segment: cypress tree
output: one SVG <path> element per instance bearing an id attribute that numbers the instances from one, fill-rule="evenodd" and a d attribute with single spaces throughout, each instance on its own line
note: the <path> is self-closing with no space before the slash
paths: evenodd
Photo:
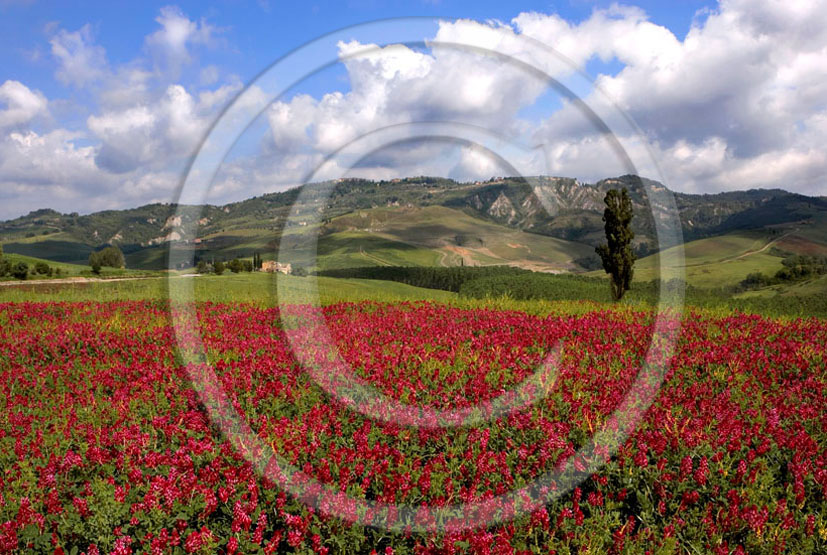
<path id="1" fill-rule="evenodd" d="M 636 258 L 631 245 L 634 234 L 631 228 L 631 221 L 633 217 L 633 211 L 627 188 L 620 190 L 610 189 L 603 200 L 606 205 L 603 218 L 607 243 L 597 247 L 596 252 L 600 256 L 604 270 L 611 276 L 611 291 L 614 301 L 619 301 L 630 288 L 633 275 L 633 266 Z"/>

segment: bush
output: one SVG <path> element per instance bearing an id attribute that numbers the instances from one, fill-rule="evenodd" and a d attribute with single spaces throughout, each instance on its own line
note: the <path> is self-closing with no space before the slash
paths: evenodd
<path id="1" fill-rule="evenodd" d="M 42 275 L 46 275 L 50 273 L 51 269 L 47 263 L 40 261 L 35 264 L 35 269 L 36 273 Z"/>
<path id="2" fill-rule="evenodd" d="M 29 267 L 27 263 L 21 261 L 15 264 L 11 268 L 11 275 L 16 278 L 22 280 L 26 280 L 28 275 Z"/>
<path id="3" fill-rule="evenodd" d="M 243 263 L 236 257 L 227 264 L 227 268 L 234 273 L 239 273 L 244 270 Z"/>
<path id="4" fill-rule="evenodd" d="M 217 275 L 222 275 L 225 269 L 225 265 L 224 263 L 220 261 L 216 261 L 213 266 L 214 272 Z"/>
<path id="5" fill-rule="evenodd" d="M 89 264 L 94 274 L 100 274 L 102 266 L 101 258 L 98 252 L 94 252 L 90 254 L 89 260 Z"/>
<path id="6" fill-rule="evenodd" d="M 197 264 L 196 269 L 197 273 L 201 274 L 205 274 L 209 272 L 209 268 L 207 264 L 204 260 L 199 260 Z"/>
<path id="7" fill-rule="evenodd" d="M 110 246 L 92 254 L 96 254 L 98 255 L 101 266 L 116 268 L 125 268 L 125 260 L 122 252 L 118 247 Z"/>

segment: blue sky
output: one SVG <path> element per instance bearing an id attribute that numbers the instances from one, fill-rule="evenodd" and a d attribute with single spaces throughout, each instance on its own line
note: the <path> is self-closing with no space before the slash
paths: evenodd
<path id="1" fill-rule="evenodd" d="M 204 18 L 220 28 L 224 45 L 212 49 L 202 55 L 202 60 L 233 72 L 246 82 L 279 57 L 306 42 L 338 29 L 376 19 L 415 16 L 424 16 L 508 21 L 520 12 L 558 13 L 567 20 L 578 21 L 588 18 L 594 9 L 610 7 L 614 2 L 571 1 L 567 2 L 521 2 L 518 7 L 503 2 L 442 0 L 413 2 L 384 2 L 368 0 L 356 0 L 340 2 L 290 2 L 233 0 L 206 5 L 202 2 L 53 2 L 0 2 L 0 63 L 3 78 L 17 80 L 43 91 L 48 97 L 77 94 L 53 79 L 54 63 L 48 56 L 50 31 L 56 26 L 72 30 L 90 25 L 97 42 L 106 48 L 107 56 L 112 63 L 128 63 L 141 53 L 144 37 L 157 28 L 156 18 L 161 7 L 174 4 L 194 19 Z M 704 10 L 714 8 L 717 2 L 687 0 L 670 2 L 652 1 L 633 3 L 646 10 L 651 20 L 668 28 L 679 37 L 685 36 L 694 20 L 703 16 Z M 596 60 L 587 68 L 595 74 L 603 69 L 618 70 L 618 64 L 603 64 Z"/>
<path id="2" fill-rule="evenodd" d="M 825 68 L 827 13 L 823 2 L 749 4 L 744 0 L 611 3 L 581 1 L 508 3 L 479 1 L 380 2 L 369 0 L 288 3 L 275 1 L 64 3 L 0 0 L 0 218 L 13 217 L 47 205 L 59 210 L 84 212 L 171 200 L 196 147 L 218 115 L 265 68 L 302 45 L 343 27 L 386 18 L 420 16 L 427 19 L 354 29 L 328 38 L 329 59 L 348 58 L 298 84 L 272 105 L 266 89 L 254 100 L 265 110 L 224 162 L 210 198 L 217 203 L 296 185 L 326 154 L 382 125 L 411 124 L 424 117 L 489 128 L 516 142 L 542 148 L 519 162 L 530 172 L 563 174 L 589 181 L 624 170 L 621 163 L 606 163 L 605 145 L 569 102 L 515 70 L 471 54 L 401 47 L 362 55 L 360 48 L 391 45 L 402 35 L 470 44 L 534 61 L 525 39 L 538 40 L 566 56 L 577 67 L 548 69 L 606 120 L 636 163 L 641 159 L 640 172 L 663 179 L 674 189 L 699 192 L 778 186 L 817 195 L 827 164 L 819 144 L 827 135 Z M 423 142 L 419 149 L 377 151 L 375 168 L 363 161 L 358 170 L 376 178 L 424 171 L 469 180 L 499 170 L 473 149 L 430 147 Z M 640 134 L 613 127 L 612 107 L 622 109 L 640 127 Z M 583 80 L 575 70 L 583 70 L 597 81 Z"/>

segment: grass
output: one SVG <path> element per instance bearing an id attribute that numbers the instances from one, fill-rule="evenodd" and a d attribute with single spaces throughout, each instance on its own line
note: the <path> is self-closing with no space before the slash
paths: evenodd
<path id="1" fill-rule="evenodd" d="M 781 257 L 771 254 L 771 247 L 780 236 L 763 231 L 745 231 L 697 240 L 684 244 L 684 270 L 686 283 L 700 288 L 717 289 L 737 285 L 750 273 L 759 272 L 771 275 L 782 268 Z M 679 247 L 664 250 L 663 254 L 658 253 L 638 260 L 635 265 L 634 282 L 646 282 L 660 278 L 660 258 L 674 256 L 678 251 Z M 595 276 L 606 277 L 605 271 L 599 270 L 587 274 Z"/>
<path id="2" fill-rule="evenodd" d="M 780 299 L 796 297 L 824 296 L 827 297 L 827 274 L 817 278 L 801 282 L 783 283 L 770 286 L 755 290 L 746 291 L 735 296 L 736 299 L 756 299 L 760 298 L 765 299 L 779 298 Z"/>
<path id="3" fill-rule="evenodd" d="M 61 270 L 61 276 L 35 275 L 29 275 L 26 281 L 49 280 L 59 279 L 82 276 L 83 277 L 100 277 L 104 278 L 121 277 L 139 277 L 153 274 L 153 272 L 143 270 L 139 270 L 108 268 L 102 268 L 100 275 L 96 276 L 92 272 L 90 267 L 86 265 L 74 264 L 43 259 L 25 255 L 5 253 L 3 258 L 12 264 L 20 262 L 24 262 L 28 264 L 30 268 L 34 267 L 38 262 L 43 262 L 53 268 Z M 10 276 L 4 276 L 0 281 L 20 281 Z"/>
<path id="4" fill-rule="evenodd" d="M 370 236 L 387 239 L 402 244 L 437 252 L 442 265 L 459 265 L 462 258 L 467 263 L 486 265 L 514 263 L 521 266 L 560 270 L 573 268 L 572 261 L 594 252 L 591 247 L 578 243 L 517 230 L 471 216 L 459 210 L 441 206 L 427 206 L 422 208 L 394 207 L 361 210 L 333 219 L 326 227 L 337 232 L 360 232 L 363 237 Z"/>
<path id="5" fill-rule="evenodd" d="M 76 264 L 82 264 L 86 262 L 93 248 L 78 241 L 65 232 L 46 236 L 39 235 L 31 238 L 21 238 L 11 242 L 3 242 L 3 248 L 6 254 L 16 254 L 25 256 L 41 258 L 48 261 Z"/>
<path id="6" fill-rule="evenodd" d="M 99 301 L 110 301 L 152 299 L 161 300 L 169 298 L 168 280 L 162 276 L 148 279 L 108 282 L 104 281 L 57 284 L 29 284 L 0 288 L 0 302 Z M 259 273 L 243 273 L 218 276 L 175 277 L 174 280 L 191 280 L 195 299 L 200 301 L 229 302 L 240 302 L 271 306 L 277 304 L 275 279 L 285 280 L 281 283 L 299 300 L 307 299 L 307 291 L 314 278 L 307 278 Z M 370 280 L 352 279 L 318 278 L 319 297 L 322 303 L 369 300 L 393 302 L 407 300 L 428 300 L 443 302 L 456 298 L 455 294 L 443 291 L 413 287 L 400 283 Z"/>
<path id="7" fill-rule="evenodd" d="M 657 300 L 657 295 L 641 286 L 634 288 L 620 304 L 608 302 L 608 291 L 584 291 L 580 297 L 569 295 L 559 299 L 544 299 L 518 300 L 507 296 L 479 299 L 465 298 L 451 292 L 416 287 L 396 282 L 378 280 L 300 277 L 255 273 L 241 273 L 218 276 L 176 277 L 174 284 L 192 283 L 195 300 L 228 303 L 248 303 L 260 306 L 273 306 L 277 304 L 275 279 L 281 279 L 289 297 L 283 302 L 311 302 L 310 288 L 317 278 L 320 303 L 372 301 L 380 302 L 429 301 L 471 308 L 490 308 L 520 311 L 535 314 L 563 313 L 568 314 L 581 314 L 600 308 L 610 307 L 614 310 L 648 310 Z M 720 315 L 738 311 L 780 318 L 827 317 L 827 276 L 814 282 L 799 284 L 789 291 L 772 291 L 736 298 L 709 290 L 693 289 L 687 291 L 685 311 L 702 311 Z M 162 277 L 126 281 L 102 281 L 52 284 L 35 282 L 0 288 L 0 302 L 72 302 L 93 301 L 100 302 L 149 299 L 164 300 L 169 298 L 168 280 Z"/>
<path id="8" fill-rule="evenodd" d="M 317 265 L 319 269 L 328 269 L 376 265 L 389 266 L 438 266 L 441 257 L 439 253 L 434 250 L 423 248 L 403 242 L 374 235 L 366 232 L 356 231 L 343 231 L 320 237 L 318 244 Z"/>

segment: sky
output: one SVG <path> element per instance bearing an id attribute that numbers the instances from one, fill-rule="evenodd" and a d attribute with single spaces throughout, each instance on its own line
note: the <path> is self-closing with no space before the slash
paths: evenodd
<path id="1" fill-rule="evenodd" d="M 414 175 L 440 175 L 467 181 L 508 174 L 569 176 L 588 182 L 633 170 L 679 191 L 704 193 L 755 188 L 780 188 L 812 195 L 827 195 L 827 1 L 690 1 L 613 3 L 582 0 L 510 3 L 474 0 L 294 2 L 229 0 L 210 3 L 65 2 L 0 0 L 0 219 L 14 218 L 40 208 L 82 213 L 176 200 L 189 168 L 213 167 L 204 199 L 218 204 L 292 187 L 309 180 L 356 176 L 384 179 Z"/>

